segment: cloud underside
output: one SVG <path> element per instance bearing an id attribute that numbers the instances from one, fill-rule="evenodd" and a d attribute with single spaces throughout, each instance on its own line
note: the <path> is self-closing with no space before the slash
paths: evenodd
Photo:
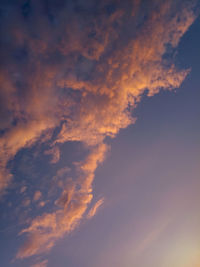
<path id="1" fill-rule="evenodd" d="M 131 114 L 144 93 L 152 96 L 162 89 L 171 90 L 180 86 L 189 70 L 178 70 L 169 58 L 169 54 L 178 44 L 180 39 L 195 19 L 192 8 L 187 1 L 152 1 L 152 5 L 146 10 L 144 1 L 127 1 L 122 4 L 116 0 L 115 8 L 108 12 L 108 1 L 100 1 L 94 13 L 92 2 L 88 1 L 85 10 L 80 2 L 81 9 L 72 12 L 72 6 L 65 5 L 61 8 L 51 8 L 55 20 L 50 20 L 43 12 L 42 5 L 33 0 L 32 9 L 36 11 L 31 13 L 28 23 L 24 22 L 22 17 L 17 12 L 13 14 L 13 21 L 9 21 L 7 16 L 3 19 L 10 39 L 5 37 L 5 43 L 3 47 L 3 64 L 0 75 L 1 87 L 0 97 L 1 111 L 5 119 L 0 122 L 1 135 L 0 144 L 0 188 L 2 195 L 14 178 L 7 167 L 8 161 L 12 160 L 19 150 L 30 147 L 38 141 L 42 143 L 48 142 L 50 147 L 45 153 L 53 156 L 50 163 L 54 164 L 58 162 L 60 158 L 59 146 L 63 143 L 71 141 L 82 142 L 90 152 L 85 159 L 76 164 L 77 179 L 70 180 L 62 189 L 62 193 L 56 202 L 56 211 L 45 213 L 32 219 L 31 224 L 22 230 L 21 234 L 26 233 L 27 240 L 17 253 L 17 258 L 24 258 L 46 252 L 52 248 L 57 240 L 67 233 L 73 230 L 80 222 L 93 198 L 92 185 L 96 168 L 103 160 L 108 147 L 104 142 L 105 137 L 115 137 L 119 130 L 126 127 L 135 121 Z M 99 202 L 95 208 L 89 212 L 88 217 L 92 217 L 103 202 Z M 35 201 L 41 197 L 39 190 L 35 196 Z M 16 57 L 20 54 L 21 58 Z"/>

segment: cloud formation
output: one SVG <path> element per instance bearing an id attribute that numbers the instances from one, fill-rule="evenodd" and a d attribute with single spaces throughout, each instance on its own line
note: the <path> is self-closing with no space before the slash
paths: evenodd
<path id="1" fill-rule="evenodd" d="M 106 149 L 106 145 L 102 144 L 95 148 L 84 161 L 77 164 L 77 168 L 79 173 L 79 178 L 75 181 L 68 181 L 68 183 L 57 200 L 56 204 L 59 208 L 54 212 L 50 213 L 46 213 L 33 219 L 29 227 L 22 230 L 20 234 L 24 233 L 28 233 L 28 239 L 26 243 L 21 247 L 17 255 L 17 258 L 24 258 L 41 253 L 46 252 L 51 249 L 57 239 L 62 237 L 66 233 L 72 231 L 77 225 L 87 209 L 88 204 L 90 203 L 93 197 L 92 192 L 92 184 L 94 177 L 94 172 L 96 169 L 98 164 L 103 161 Z"/>
<path id="2" fill-rule="evenodd" d="M 50 163 L 56 164 L 60 158 L 60 152 L 59 147 L 65 142 L 81 142 L 89 152 L 84 160 L 76 163 L 76 179 L 69 179 L 67 185 L 63 186 L 60 196 L 55 203 L 56 211 L 45 213 L 32 219 L 30 225 L 22 230 L 21 234 L 26 233 L 28 238 L 24 245 L 18 250 L 17 258 L 23 258 L 42 253 L 52 248 L 56 240 L 76 227 L 85 213 L 93 197 L 92 186 L 95 170 L 103 160 L 108 146 L 104 143 L 106 137 L 115 137 L 120 130 L 135 122 L 132 112 L 145 92 L 151 97 L 162 89 L 171 90 L 180 86 L 189 70 L 178 70 L 172 61 L 168 59 L 170 52 L 174 50 L 182 36 L 193 22 L 195 18 L 193 7 L 196 1 L 165 1 L 149 1 L 127 0 L 123 1 L 60 1 L 56 6 L 52 1 L 45 4 L 41 1 L 31 1 L 29 7 L 19 9 L 17 4 L 12 8 L 5 4 L 8 15 L 4 15 L 1 19 L 6 30 L 1 33 L 3 37 L 2 52 L 3 56 L 0 71 L 1 90 L 0 99 L 2 119 L 0 123 L 0 190 L 2 195 L 11 183 L 13 176 L 8 167 L 8 162 L 13 160 L 17 153 L 23 148 L 29 148 L 36 143 L 46 144 L 50 147 L 44 153 L 52 156 Z M 101 199 L 90 211 L 88 216 L 94 215 L 98 207 L 103 203 Z M 40 200 L 39 192 L 33 199 Z"/>

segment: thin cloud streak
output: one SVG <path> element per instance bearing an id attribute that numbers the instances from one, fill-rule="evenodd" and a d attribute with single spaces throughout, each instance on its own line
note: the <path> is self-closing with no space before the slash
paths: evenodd
<path id="1" fill-rule="evenodd" d="M 143 240 L 140 241 L 140 242 L 134 251 L 134 257 L 136 257 L 141 256 L 143 252 L 155 242 L 165 231 L 169 225 L 172 220 L 171 218 L 165 218 L 165 219 L 156 225 L 155 228 L 150 231 Z"/>
<path id="2" fill-rule="evenodd" d="M 103 204 L 104 202 L 104 198 L 102 198 L 96 202 L 89 211 L 87 216 L 89 219 L 96 215 L 96 214 L 99 209 Z"/>

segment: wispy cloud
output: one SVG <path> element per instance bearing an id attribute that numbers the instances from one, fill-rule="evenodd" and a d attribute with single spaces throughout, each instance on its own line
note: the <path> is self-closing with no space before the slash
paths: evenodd
<path id="1" fill-rule="evenodd" d="M 101 206 L 102 206 L 104 202 L 104 198 L 102 198 L 96 202 L 89 211 L 87 215 L 88 218 L 92 218 L 97 212 L 100 207 Z"/>
<path id="2" fill-rule="evenodd" d="M 33 201 L 37 201 L 41 198 L 42 194 L 38 189 L 34 194 L 33 199 Z"/>
<path id="3" fill-rule="evenodd" d="M 146 249 L 152 245 L 152 243 L 156 242 L 157 240 L 163 233 L 167 228 L 172 220 L 171 218 L 166 218 L 162 221 L 157 223 L 153 230 L 152 228 L 151 230 L 144 238 L 144 239 L 140 241 L 140 242 L 136 248 L 134 252 L 134 256 L 141 256 L 143 254 Z"/>

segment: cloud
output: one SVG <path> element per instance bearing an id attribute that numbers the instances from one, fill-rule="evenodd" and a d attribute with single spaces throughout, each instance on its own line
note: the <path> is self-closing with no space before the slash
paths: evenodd
<path id="1" fill-rule="evenodd" d="M 44 153 L 47 155 L 51 155 L 52 157 L 51 161 L 49 162 L 53 163 L 57 163 L 59 161 L 60 157 L 60 151 L 58 147 L 54 146 L 54 147 L 50 149 L 45 151 Z"/>
<path id="2" fill-rule="evenodd" d="M 29 198 L 25 198 L 24 200 L 23 198 L 22 205 L 22 206 L 27 207 L 30 205 L 31 201 Z"/>
<path id="3" fill-rule="evenodd" d="M 31 267 L 46 267 L 48 263 L 48 260 L 44 260 L 35 264 L 31 265 Z"/>
<path id="4" fill-rule="evenodd" d="M 100 207 L 101 206 L 102 206 L 104 202 L 104 198 L 102 198 L 96 202 L 89 211 L 87 215 L 87 216 L 89 219 L 93 217 L 97 212 Z"/>
<path id="5" fill-rule="evenodd" d="M 0 72 L 1 90 L 0 94 L 1 112 L 6 118 L 0 122 L 0 193 L 4 194 L 14 178 L 8 166 L 22 148 L 29 148 L 37 143 L 44 144 L 49 147 L 44 153 L 52 156 L 51 163 L 57 163 L 60 159 L 60 152 L 58 147 L 67 142 L 81 142 L 88 154 L 84 160 L 75 163 L 76 175 L 67 184 L 62 182 L 62 177 L 66 176 L 66 167 L 61 167 L 53 179 L 63 191 L 55 202 L 56 211 L 45 213 L 32 219 L 31 224 L 20 232 L 27 234 L 28 240 L 18 251 L 17 258 L 23 258 L 48 251 L 54 245 L 56 240 L 74 229 L 79 223 L 93 197 L 92 186 L 95 170 L 103 160 L 108 147 L 104 143 L 106 137 L 115 137 L 120 130 L 135 122 L 132 113 L 145 92 L 151 97 L 162 89 L 172 90 L 180 85 L 188 74 L 188 70 L 180 70 L 169 60 L 165 59 L 169 46 L 173 52 L 180 39 L 194 21 L 193 5 L 197 1 L 191 1 L 191 5 L 186 1 L 159 1 L 145 2 L 127 0 L 114 2 L 110 1 L 67 2 L 62 1 L 61 6 L 49 2 L 47 9 L 38 1 L 32 1 L 29 12 L 19 11 L 17 4 L 13 4 L 12 8 L 6 7 L 8 14 L 2 17 L 2 22 L 4 26 L 2 50 L 3 57 Z M 97 210 L 93 206 L 93 214 Z"/>
<path id="6" fill-rule="evenodd" d="M 44 201 L 40 201 L 42 202 L 39 202 L 38 206 L 40 207 L 44 207 L 45 206 L 45 202 Z"/>
<path id="7" fill-rule="evenodd" d="M 172 218 L 164 218 L 164 220 L 160 222 L 158 222 L 156 226 L 146 235 L 144 239 L 140 241 L 136 248 L 134 252 L 134 256 L 141 256 L 146 249 L 152 245 L 152 243 L 156 242 L 159 237 L 165 232 L 167 228 L 170 224 L 172 220 Z"/>
<path id="8" fill-rule="evenodd" d="M 65 234 L 71 232 L 78 224 L 84 213 L 86 212 L 87 208 L 93 197 L 91 188 L 94 177 L 94 171 L 96 170 L 98 163 L 103 161 L 106 150 L 106 145 L 101 144 L 93 150 L 83 162 L 77 163 L 77 170 L 79 174 L 79 178 L 76 182 L 72 181 L 69 181 L 67 186 L 63 190 L 59 198 L 57 199 L 56 204 L 59 208 L 54 212 L 50 213 L 46 213 L 33 219 L 29 227 L 22 230 L 20 234 L 27 233 L 28 235 L 28 239 L 25 243 L 19 250 L 17 254 L 17 258 L 25 258 L 34 255 L 40 254 L 49 251 L 55 243 L 56 240 L 60 238 Z M 78 185 L 79 189 L 76 189 Z"/>
<path id="9" fill-rule="evenodd" d="M 100 14 L 96 17 L 90 15 L 86 21 L 84 11 L 77 14 L 70 15 L 70 9 L 59 10 L 58 24 L 52 25 L 44 15 L 39 15 L 42 11 L 42 6 L 32 3 L 39 12 L 33 13 L 32 22 L 41 24 L 37 31 L 38 39 L 30 31 L 35 30 L 35 26 L 23 23 L 18 14 L 14 14 L 15 27 L 9 28 L 12 42 L 5 45 L 6 68 L 1 69 L 2 97 L 4 101 L 5 111 L 9 113 L 11 123 L 5 128 L 0 141 L 1 161 L 1 170 L 0 187 L 2 191 L 7 187 L 12 177 L 6 167 L 8 161 L 13 158 L 21 148 L 30 146 L 39 139 L 45 141 L 52 138 L 52 131 L 57 127 L 62 128 L 54 138 L 54 143 L 63 143 L 69 141 L 80 141 L 90 145 L 95 145 L 103 141 L 106 136 L 114 137 L 119 131 L 134 122 L 129 107 L 134 108 L 144 92 L 148 90 L 149 96 L 157 93 L 161 88 L 170 89 L 179 86 L 187 74 L 188 70 L 178 71 L 173 64 L 168 65 L 163 63 L 163 56 L 167 50 L 166 45 L 176 46 L 181 37 L 195 19 L 189 7 L 187 9 L 182 3 L 182 11 L 178 12 L 178 7 L 171 0 L 157 6 L 157 11 L 150 10 L 147 18 L 139 27 L 131 13 L 119 5 L 111 15 L 105 13 L 107 4 L 100 5 Z M 56 162 L 59 157 L 58 149 L 54 148 L 45 153 L 53 153 L 54 157 L 51 161 Z M 127 34 L 123 28 L 132 23 L 133 27 L 127 26 Z M 15 57 L 11 57 L 9 50 L 12 50 Z M 20 62 L 17 55 L 20 54 Z"/>
<path id="10" fill-rule="evenodd" d="M 27 187 L 26 186 L 22 186 L 20 190 L 20 193 L 23 194 L 27 189 Z"/>
<path id="11" fill-rule="evenodd" d="M 41 198 L 42 194 L 38 189 L 34 194 L 33 198 L 33 202 L 34 200 L 35 202 L 39 200 Z"/>

